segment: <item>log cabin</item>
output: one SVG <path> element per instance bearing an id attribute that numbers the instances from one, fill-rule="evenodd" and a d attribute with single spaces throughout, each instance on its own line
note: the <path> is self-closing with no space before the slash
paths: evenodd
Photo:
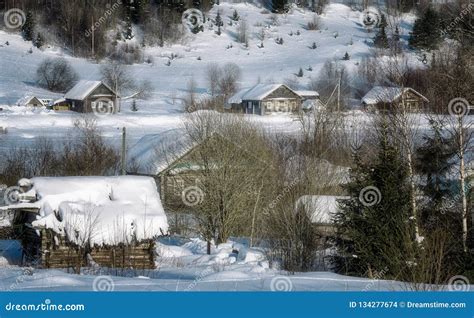
<path id="1" fill-rule="evenodd" d="M 92 264 L 109 268 L 155 269 L 155 253 L 154 244 L 156 237 L 168 234 L 168 224 L 154 180 L 148 177 L 130 176 L 119 176 L 117 177 L 40 177 L 22 181 L 18 188 L 18 201 L 0 208 L 0 213 L 6 215 L 16 233 L 15 237 L 21 241 L 23 256 L 22 264 L 46 268 L 65 268 L 80 272 L 81 268 Z"/>
<path id="2" fill-rule="evenodd" d="M 277 113 L 296 113 L 300 111 L 303 100 L 303 97 L 287 86 L 283 84 L 257 84 L 255 86 L 241 90 L 229 98 L 225 106 L 226 110 L 238 113 L 262 115 L 267 115 Z"/>
<path id="3" fill-rule="evenodd" d="M 363 97 L 361 101 L 363 109 L 369 111 L 392 111 L 398 109 L 403 109 L 408 112 L 419 112 L 424 110 L 429 102 L 427 98 L 412 88 L 404 87 L 406 88 L 397 87 L 375 86 Z"/>
<path id="4" fill-rule="evenodd" d="M 116 113 L 119 109 L 119 102 L 120 96 L 111 88 L 106 84 L 100 81 L 95 81 L 81 80 L 64 95 L 65 102 L 70 105 L 70 110 L 83 113 L 93 112 L 100 107 L 104 107 L 105 106 L 110 109 L 109 113 Z"/>

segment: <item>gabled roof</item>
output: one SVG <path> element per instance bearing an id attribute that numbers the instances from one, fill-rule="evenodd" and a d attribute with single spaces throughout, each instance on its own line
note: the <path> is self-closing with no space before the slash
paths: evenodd
<path id="1" fill-rule="evenodd" d="M 41 105 L 45 106 L 45 105 L 42 100 L 38 98 L 35 96 L 30 96 L 28 95 L 18 100 L 17 104 L 21 106 L 23 106 L 29 104 L 32 100 L 36 99 Z"/>
<path id="2" fill-rule="evenodd" d="M 288 89 L 294 93 L 299 96 L 295 91 L 283 84 L 264 84 L 260 83 L 250 88 L 243 89 L 238 92 L 232 96 L 228 100 L 228 104 L 238 104 L 245 100 L 261 100 L 263 99 L 274 91 L 282 86 L 286 87 Z"/>
<path id="3" fill-rule="evenodd" d="M 172 129 L 161 133 L 144 135 L 128 152 L 128 169 L 138 168 L 138 171 L 132 171 L 144 175 L 158 175 L 167 168 L 171 164 L 184 155 L 193 148 L 193 144 L 189 140 L 184 129 Z"/>
<path id="4" fill-rule="evenodd" d="M 396 87 L 379 86 L 375 86 L 362 98 L 362 102 L 366 104 L 389 103 L 396 101 L 404 93 L 410 91 L 417 95 L 427 102 L 428 102 L 428 99 L 414 89 L 405 87 L 406 88 Z"/>
<path id="5" fill-rule="evenodd" d="M 112 89 L 107 85 L 101 81 L 80 80 L 80 81 L 65 94 L 65 98 L 67 99 L 76 100 L 84 100 L 88 96 L 98 87 L 102 84 L 117 95 L 118 96 L 119 95 L 115 93 L 113 89 Z"/>

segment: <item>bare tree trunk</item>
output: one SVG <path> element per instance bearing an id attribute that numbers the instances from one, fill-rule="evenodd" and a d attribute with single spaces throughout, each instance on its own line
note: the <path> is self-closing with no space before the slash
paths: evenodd
<path id="1" fill-rule="evenodd" d="M 252 219 L 251 229 L 250 242 L 250 246 L 248 247 L 253 247 L 254 231 L 255 227 L 255 223 L 257 207 L 259 202 L 261 193 L 263 186 L 263 182 L 262 180 L 261 186 L 257 195 L 256 201 L 254 207 Z"/>
<path id="2" fill-rule="evenodd" d="M 412 212 L 412 216 L 415 228 L 415 238 L 418 243 L 420 243 L 420 236 L 418 223 L 416 197 L 416 187 L 414 177 L 413 161 L 412 152 L 410 148 L 407 152 L 407 156 L 408 170 L 410 181 L 410 201 Z"/>
<path id="3" fill-rule="evenodd" d="M 462 234 L 463 248 L 464 252 L 467 252 L 467 236 L 468 232 L 467 217 L 467 201 L 465 183 L 465 169 L 464 154 L 464 150 L 463 129 L 462 118 L 461 115 L 458 122 L 459 124 L 459 148 L 460 170 L 460 178 L 459 176 L 460 181 L 462 201 Z"/>

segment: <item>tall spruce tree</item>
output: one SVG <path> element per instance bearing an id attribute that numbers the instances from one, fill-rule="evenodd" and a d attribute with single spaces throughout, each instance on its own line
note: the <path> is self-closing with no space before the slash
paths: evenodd
<path id="1" fill-rule="evenodd" d="M 34 37 L 35 21 L 33 15 L 31 11 L 28 11 L 26 15 L 25 23 L 23 24 L 22 29 L 22 35 L 25 41 L 33 41 Z"/>
<path id="2" fill-rule="evenodd" d="M 412 31 L 410 35 L 409 43 L 413 48 L 430 50 L 432 49 L 436 49 L 441 39 L 440 26 L 441 20 L 438 13 L 432 8 L 428 8 L 424 13 L 422 17 L 416 20 Z"/>
<path id="3" fill-rule="evenodd" d="M 272 12 L 277 13 L 283 13 L 287 12 L 287 8 L 288 0 L 272 0 L 271 5 L 272 3 Z"/>
<path id="4" fill-rule="evenodd" d="M 379 48 L 388 48 L 388 38 L 386 33 L 386 29 L 387 23 L 386 18 L 384 14 L 381 14 L 381 19 L 378 25 L 378 31 L 374 39 L 374 45 Z"/>
<path id="5" fill-rule="evenodd" d="M 218 9 L 217 14 L 215 20 L 215 24 L 216 24 L 218 29 L 217 30 L 216 34 L 219 35 L 221 35 L 221 28 L 224 24 L 223 25 L 223 21 L 220 14 L 220 12 Z"/>
<path id="6" fill-rule="evenodd" d="M 413 227 L 410 223 L 409 189 L 407 168 L 398 149 L 389 134 L 389 128 L 386 122 L 377 123 L 378 129 L 377 140 L 378 144 L 376 157 L 368 163 L 364 162 L 362 158 L 367 157 L 359 150 L 354 153 L 355 166 L 351 171 L 351 180 L 345 187 L 350 197 L 339 202 L 340 211 L 335 215 L 335 223 L 337 230 L 336 246 L 340 255 L 334 259 L 337 270 L 346 274 L 365 275 L 371 276 L 371 272 L 384 270 L 387 276 L 395 277 L 406 265 L 406 261 L 412 254 Z M 371 191 L 372 196 L 364 197 Z"/>
<path id="7" fill-rule="evenodd" d="M 397 42 L 400 41 L 400 34 L 399 27 L 398 24 L 395 28 L 394 34 L 393 37 L 393 41 Z"/>
<path id="8" fill-rule="evenodd" d="M 432 228 L 437 225 L 439 225 L 440 219 L 446 212 L 447 207 L 445 203 L 450 201 L 450 182 L 448 176 L 454 164 L 452 159 L 455 154 L 455 150 L 453 146 L 454 142 L 451 138 L 444 135 L 441 123 L 435 120 L 430 120 L 432 134 L 428 134 L 423 137 L 424 143 L 416 150 L 417 160 L 417 169 L 419 174 L 424 180 L 422 188 L 425 200 L 422 209 L 421 221 L 425 228 L 428 227 Z"/>
<path id="9" fill-rule="evenodd" d="M 44 42 L 43 38 L 40 33 L 38 33 L 34 43 L 37 48 L 41 48 L 44 44 Z"/>

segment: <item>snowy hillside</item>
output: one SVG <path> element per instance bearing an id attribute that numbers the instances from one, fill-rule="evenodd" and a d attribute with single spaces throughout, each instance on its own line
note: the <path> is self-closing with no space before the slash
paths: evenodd
<path id="1" fill-rule="evenodd" d="M 316 77 L 324 62 L 330 59 L 337 59 L 350 70 L 354 71 L 358 62 L 373 51 L 372 39 L 375 33 L 366 31 L 361 22 L 361 13 L 341 4 L 329 4 L 321 18 L 321 31 L 306 30 L 307 23 L 313 19 L 314 13 L 294 7 L 289 14 L 280 15 L 275 22 L 270 13 L 253 4 L 241 3 L 240 4 L 222 3 L 211 10 L 210 17 L 216 16 L 218 9 L 224 21 L 221 37 L 217 35 L 207 21 L 203 32 L 194 35 L 190 33 L 184 44 L 163 47 L 145 48 L 144 56 L 153 63 L 135 64 L 128 67 L 138 80 L 149 79 L 154 89 L 151 99 L 138 102 L 139 112 L 131 112 L 126 102 L 121 114 L 99 119 L 99 124 L 108 138 L 115 142 L 119 137 L 118 127 L 127 126 L 130 131 L 130 142 L 136 141 L 145 134 L 156 133 L 180 126 L 182 115 L 182 105 L 180 99 L 186 92 L 188 82 L 192 77 L 197 83 L 197 92 L 206 93 L 205 68 L 211 62 L 225 63 L 234 62 L 242 68 L 241 87 L 247 87 L 258 82 L 281 82 L 289 79 L 296 80 L 303 89 L 311 77 Z M 33 111 L 20 107 L 15 107 L 17 101 L 28 94 L 46 98 L 58 98 L 62 95 L 49 92 L 38 87 L 35 82 L 36 67 L 45 57 L 64 56 L 79 74 L 80 79 L 100 80 L 99 68 L 100 62 L 70 57 L 59 48 L 51 47 L 40 50 L 23 40 L 20 35 L 0 32 L 0 107 L 5 108 L 0 113 L 0 127 L 8 128 L 8 135 L 2 137 L 5 142 L 3 146 L 31 141 L 34 136 L 43 135 L 59 138 L 65 138 L 74 118 L 79 115 L 71 112 L 61 113 L 44 110 Z M 235 9 L 242 19 L 247 21 L 249 28 L 249 39 L 248 48 L 236 42 L 237 24 L 229 25 L 230 17 Z M 292 120 L 285 116 L 274 118 L 258 118 L 274 129 L 292 130 L 291 125 Z M 415 16 L 406 15 L 400 23 L 402 39 L 405 44 Z M 300 79 L 294 76 L 301 67 L 305 74 Z M 347 61 L 340 60 L 346 52 L 352 57 Z M 264 29 L 265 39 L 261 41 L 258 34 Z M 276 38 L 283 38 L 283 45 L 275 43 Z M 313 42 L 317 45 L 317 49 L 311 49 Z M 171 55 L 178 57 L 170 60 Z"/>

